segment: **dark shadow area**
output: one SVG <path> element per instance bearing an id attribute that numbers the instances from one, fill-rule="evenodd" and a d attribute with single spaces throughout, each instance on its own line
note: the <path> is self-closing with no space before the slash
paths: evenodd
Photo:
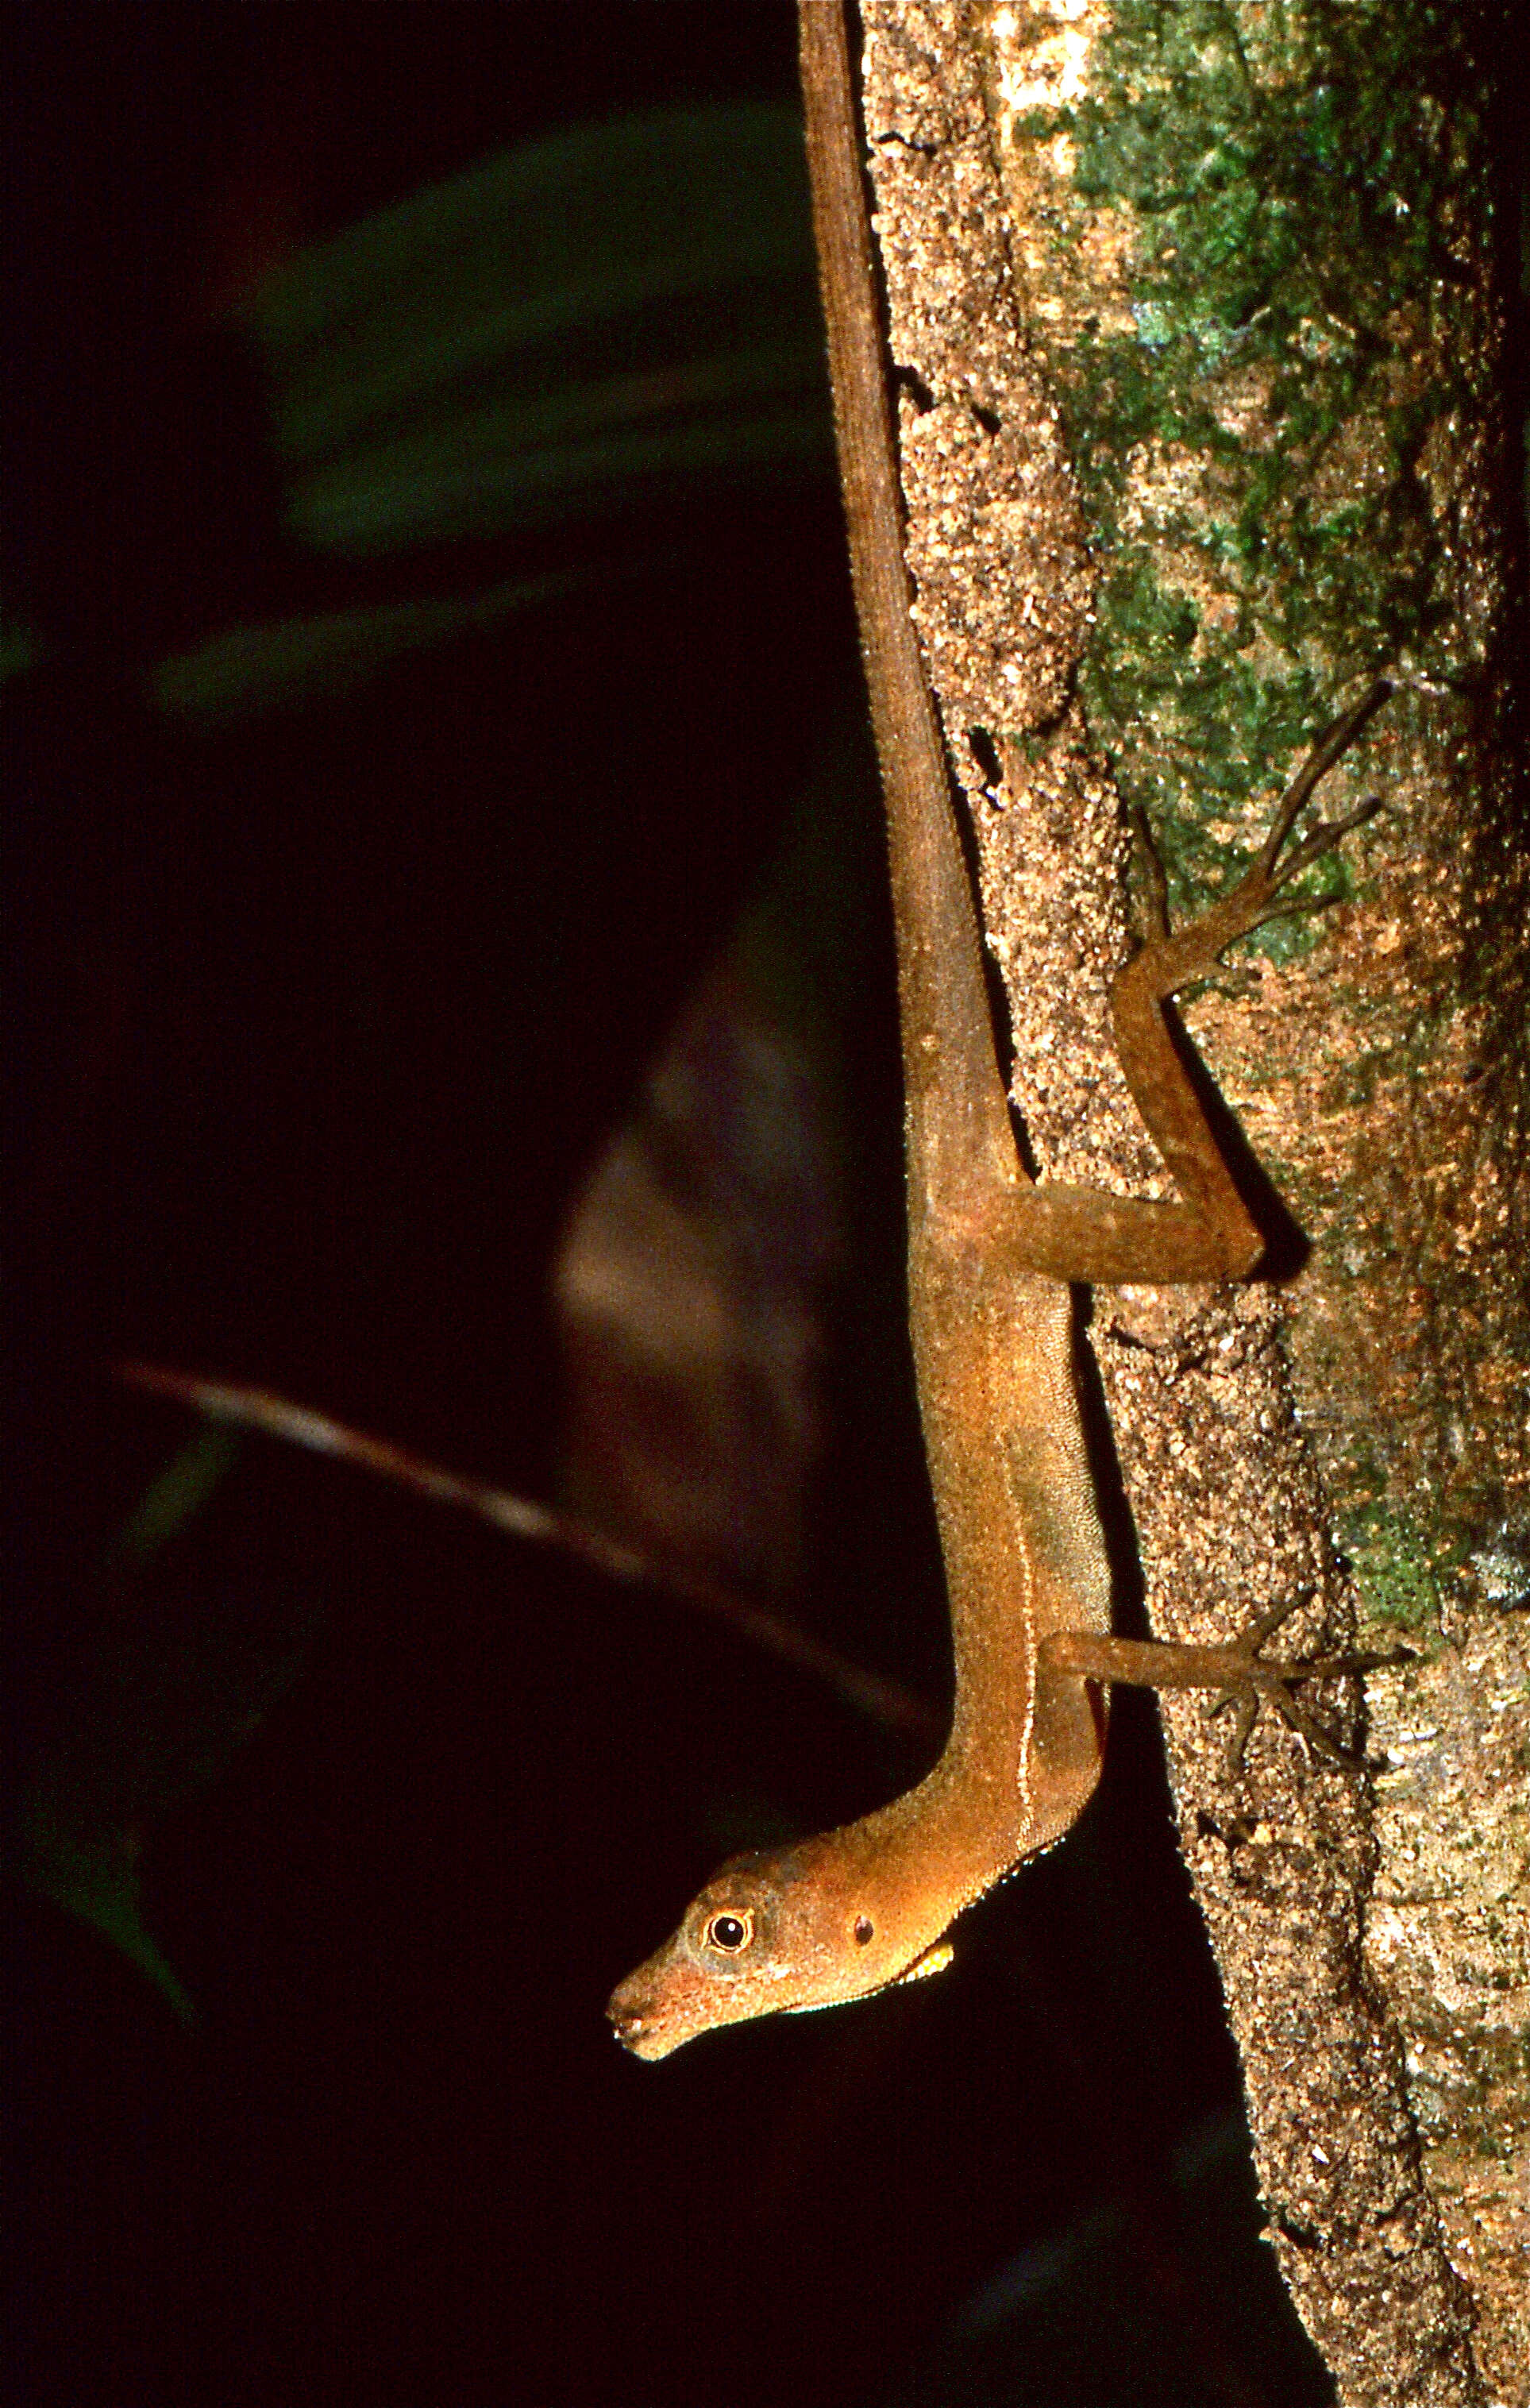
<path id="1" fill-rule="evenodd" d="M 1192 1086 L 1240 1198 L 1265 1242 L 1254 1276 L 1276 1283 L 1296 1275 L 1310 1251 L 1310 1243 L 1248 1142 L 1239 1125 L 1204 1065 L 1173 1004 L 1163 1012 L 1172 1044 Z"/>
<path id="2" fill-rule="evenodd" d="M 961 1922 L 951 1972 L 856 2010 L 730 2031 L 649 2067 L 612 2043 L 602 2006 L 727 1849 L 860 1813 L 922 1769 L 907 1744 L 651 1588 L 614 1585 L 329 1462 L 260 1439 L 213 1448 L 187 1413 L 112 1389 L 103 1366 L 124 1354 L 265 1386 L 536 1498 L 554 1493 L 561 1409 L 549 1280 L 571 1205 L 678 1016 L 751 898 L 859 679 L 838 501 L 812 413 L 760 412 L 760 451 L 634 499 L 354 556 L 300 541 L 256 357 L 230 312 L 309 247 L 533 138 L 659 108 L 793 100 L 790 9 L 669 0 L 663 8 L 24 9 L 8 63 L 19 366 L 0 400 L 11 516 L 0 595 L 21 661 L 0 697 L 7 820 L 7 1218 L 15 1297 L 8 1430 L 5 2014 L 7 2385 L 17 2402 L 288 2403 L 823 2408 L 918 2398 L 1289 2408 L 1324 2396 L 1260 2238 L 1218 1989 L 1174 1849 L 1151 1709 L 1119 1701 L 1105 1790 L 1076 1836 Z M 890 931 L 879 884 L 865 902 L 838 1039 L 854 1072 L 843 1139 L 852 1238 L 825 1312 L 822 1443 L 793 1613 L 851 1655 L 933 1698 L 950 1679 L 937 1553 L 901 1323 L 899 1096 Z M 325 621 L 340 667 L 217 710 L 186 665 L 233 630 Z M 327 623 L 488 596 L 548 574 L 563 585 L 375 659 Z M 100 1928 L 132 1899 L 197 2020 Z"/>

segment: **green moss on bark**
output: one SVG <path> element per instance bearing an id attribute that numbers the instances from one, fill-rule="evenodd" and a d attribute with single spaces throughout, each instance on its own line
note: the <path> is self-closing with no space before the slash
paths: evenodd
<path id="1" fill-rule="evenodd" d="M 1017 119 L 1015 134 L 1071 161 L 1051 224 L 1064 280 L 1080 289 L 1102 225 L 1119 275 L 1113 308 L 1080 308 L 1038 331 L 1064 409 L 1101 571 L 1094 635 L 1081 675 L 1086 707 L 1128 801 L 1147 808 L 1164 830 L 1171 876 L 1200 890 L 1230 869 L 1242 848 L 1226 823 L 1281 775 L 1334 707 L 1336 688 L 1403 660 L 1448 680 L 1466 666 L 1447 567 L 1451 515 L 1430 460 L 1433 431 L 1477 408 L 1479 279 L 1462 227 L 1481 229 L 1484 85 L 1472 48 L 1476 11 L 1426 0 L 1299 0 L 1237 7 L 1217 0 L 1119 0 L 1088 61 L 1086 97 Z M 1342 892 L 1347 870 L 1337 858 L 1324 865 L 1324 891 Z"/>

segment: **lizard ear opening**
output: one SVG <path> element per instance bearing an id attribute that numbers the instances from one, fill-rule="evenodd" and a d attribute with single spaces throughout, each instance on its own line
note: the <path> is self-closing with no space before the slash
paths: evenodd
<path id="1" fill-rule="evenodd" d="M 866 1915 L 857 1915 L 852 1928 L 853 1938 L 857 1944 L 863 1946 L 868 1944 L 874 1936 L 874 1925 Z"/>

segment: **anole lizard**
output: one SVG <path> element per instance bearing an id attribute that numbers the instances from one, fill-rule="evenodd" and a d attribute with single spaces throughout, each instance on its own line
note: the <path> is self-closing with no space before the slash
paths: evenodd
<path id="1" fill-rule="evenodd" d="M 1276 897 L 1293 876 L 1379 808 L 1375 798 L 1289 842 L 1301 809 L 1393 688 L 1382 679 L 1320 739 L 1281 802 L 1263 849 L 1235 887 L 1187 929 L 1171 934 L 1158 880 L 1155 932 L 1116 979 L 1109 1000 L 1115 1046 L 1134 1098 L 1181 1193 L 1177 1203 L 1031 1182 L 1019 1159 L 994 1044 L 978 923 L 942 745 L 909 612 L 893 434 L 841 0 L 800 0 L 800 35 L 810 172 L 854 588 L 888 817 L 905 1073 L 910 1325 L 923 1429 L 947 1576 L 957 1679 L 952 1727 L 942 1757 L 914 1789 L 851 1825 L 784 1849 L 733 1858 L 702 1891 L 669 1942 L 617 1988 L 608 2011 L 621 2041 L 654 2059 L 713 2026 L 845 2001 L 938 1970 L 951 1955 L 942 1937 L 959 1911 L 1070 1828 L 1097 1784 L 1106 1726 L 1100 1684 L 1212 1686 L 1243 1698 L 1245 1729 L 1262 1697 L 1310 1731 L 1288 1684 L 1345 1664 L 1269 1662 L 1257 1652 L 1271 1624 L 1225 1647 L 1180 1647 L 1109 1637 L 1110 1577 L 1076 1397 L 1069 1283 L 1187 1283 L 1248 1276 L 1264 1249 L 1167 1032 L 1161 1005 L 1214 967 L 1225 947 L 1280 912 Z"/>

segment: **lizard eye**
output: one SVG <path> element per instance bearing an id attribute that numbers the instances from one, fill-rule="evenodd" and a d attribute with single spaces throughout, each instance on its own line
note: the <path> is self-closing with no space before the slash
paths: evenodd
<path id="1" fill-rule="evenodd" d="M 864 1914 L 857 1917 L 853 1926 L 853 1938 L 857 1944 L 864 1946 L 869 1943 L 874 1936 L 874 1927 L 870 1919 Z"/>
<path id="2" fill-rule="evenodd" d="M 746 1910 L 741 1914 L 724 1912 L 714 1915 L 708 1924 L 705 1937 L 708 1945 L 729 1955 L 738 1955 L 749 1945 L 753 1936 L 753 1910 Z"/>

